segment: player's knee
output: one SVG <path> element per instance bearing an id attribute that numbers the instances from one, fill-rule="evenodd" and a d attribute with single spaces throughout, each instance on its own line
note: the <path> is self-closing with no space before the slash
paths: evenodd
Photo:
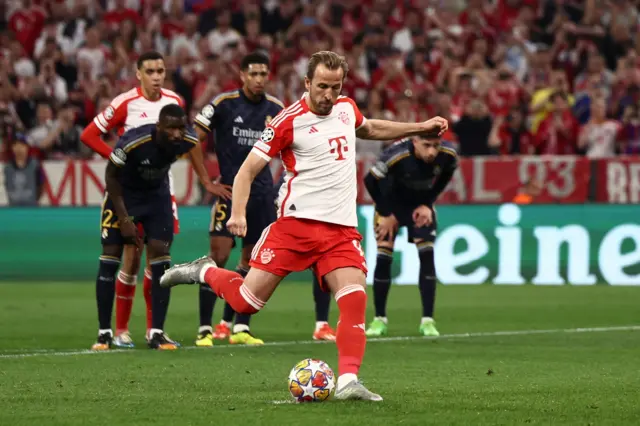
<path id="1" fill-rule="evenodd" d="M 356 314 L 359 313 L 364 314 L 365 310 L 366 312 L 367 297 L 366 291 L 364 285 L 360 284 L 347 284 L 335 293 L 334 297 L 340 309 L 342 315 L 352 313 Z"/>
<path id="2" fill-rule="evenodd" d="M 147 249 L 148 257 L 151 259 L 157 258 L 165 256 L 169 256 L 170 252 L 170 243 L 168 242 L 154 239 L 149 241 L 147 245 Z"/>
<path id="3" fill-rule="evenodd" d="M 119 259 L 121 259 L 123 252 L 123 247 L 119 245 L 104 245 L 102 249 L 102 255 L 106 256 L 115 257 Z"/>
<path id="4" fill-rule="evenodd" d="M 393 253 L 394 245 L 392 244 L 378 244 L 377 249 L 377 257 L 392 257 Z"/>
<path id="5" fill-rule="evenodd" d="M 241 254 L 241 255 L 238 266 L 239 267 L 243 269 L 249 269 L 249 262 L 250 262 L 253 249 L 254 245 L 246 247 L 243 247 Z"/>
<path id="6" fill-rule="evenodd" d="M 223 267 L 227 263 L 229 256 L 229 252 L 223 248 L 210 246 L 209 256 L 218 266 Z"/>
<path id="7" fill-rule="evenodd" d="M 379 237 L 376 239 L 378 250 L 382 248 L 386 250 L 390 250 L 393 251 L 394 245 L 395 236 L 391 237 L 393 238 L 387 239 L 383 239 Z"/>

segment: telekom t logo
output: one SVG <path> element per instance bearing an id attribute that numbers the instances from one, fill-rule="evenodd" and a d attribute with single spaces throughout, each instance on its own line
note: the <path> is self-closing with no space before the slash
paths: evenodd
<path id="1" fill-rule="evenodd" d="M 342 161 L 346 159 L 343 154 L 348 151 L 347 141 L 346 136 L 340 136 L 329 139 L 329 143 L 331 148 L 330 153 L 334 154 L 337 153 L 336 161 Z"/>

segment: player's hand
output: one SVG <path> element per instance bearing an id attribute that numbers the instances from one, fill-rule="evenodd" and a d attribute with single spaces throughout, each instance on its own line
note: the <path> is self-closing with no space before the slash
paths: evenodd
<path id="1" fill-rule="evenodd" d="M 136 245 L 140 251 L 143 247 L 143 242 L 138 234 L 136 225 L 128 218 L 123 221 L 120 221 L 120 231 L 125 244 Z"/>
<path id="2" fill-rule="evenodd" d="M 424 226 L 428 226 L 432 224 L 433 220 L 433 211 L 429 207 L 425 205 L 421 205 L 413 211 L 412 217 L 414 222 L 415 226 L 419 228 Z"/>
<path id="3" fill-rule="evenodd" d="M 377 240 L 389 240 L 393 238 L 397 232 L 398 226 L 398 221 L 396 217 L 392 214 L 389 216 L 384 216 L 380 217 L 377 226 L 375 230 Z"/>
<path id="4" fill-rule="evenodd" d="M 424 129 L 421 135 L 428 137 L 439 137 L 443 135 L 448 129 L 448 121 L 440 116 L 436 116 L 422 123 Z"/>
<path id="5" fill-rule="evenodd" d="M 225 200 L 230 200 L 232 196 L 231 189 L 232 191 L 232 186 L 215 182 L 209 182 L 204 185 L 206 190 L 210 193 L 216 196 Z"/>
<path id="6" fill-rule="evenodd" d="M 246 235 L 247 227 L 246 216 L 240 216 L 236 215 L 232 214 L 228 221 L 226 226 L 230 233 L 234 235 L 239 237 L 243 237 Z"/>

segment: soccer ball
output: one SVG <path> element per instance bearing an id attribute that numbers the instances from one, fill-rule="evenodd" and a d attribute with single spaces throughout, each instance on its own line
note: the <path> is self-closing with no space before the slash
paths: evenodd
<path id="1" fill-rule="evenodd" d="M 330 366 L 321 360 L 311 359 L 305 359 L 296 364 L 291 371 L 288 378 L 288 386 L 291 396 L 298 402 L 321 402 L 327 400 L 330 396 L 335 387 L 334 374 Z"/>

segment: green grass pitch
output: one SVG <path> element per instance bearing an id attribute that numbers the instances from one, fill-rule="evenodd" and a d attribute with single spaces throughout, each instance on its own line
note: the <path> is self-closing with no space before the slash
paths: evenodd
<path id="1" fill-rule="evenodd" d="M 416 338 L 420 314 L 417 287 L 392 287 L 389 309 L 391 337 L 408 337 L 403 339 L 370 340 L 360 377 L 366 385 L 386 399 L 381 403 L 355 403 L 290 404 L 285 380 L 293 364 L 306 357 L 322 358 L 337 370 L 335 345 L 310 343 L 314 320 L 310 284 L 283 283 L 265 309 L 253 319 L 252 330 L 270 344 L 257 348 L 237 347 L 221 343 L 212 349 L 191 348 L 198 324 L 196 287 L 175 288 L 166 327 L 170 335 L 188 347 L 170 354 L 143 349 L 144 303 L 138 288 L 131 329 L 140 349 L 94 354 L 86 353 L 96 336 L 97 328 L 93 285 L 50 283 L 0 283 L 0 425 L 238 425 L 245 423 L 256 425 L 428 425 L 516 425 L 521 424 L 640 425 L 640 326 L 640 294 L 640 288 L 600 286 L 580 287 L 493 286 L 438 286 L 437 322 L 443 337 L 433 340 Z M 219 300 L 213 317 L 217 323 L 223 307 Z M 337 307 L 332 303 L 332 322 L 335 326 Z"/>

